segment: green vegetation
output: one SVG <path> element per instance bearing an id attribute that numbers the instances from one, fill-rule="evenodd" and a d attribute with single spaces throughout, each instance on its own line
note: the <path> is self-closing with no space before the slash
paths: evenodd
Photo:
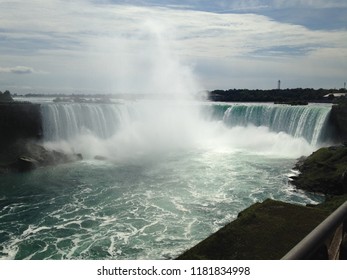
<path id="1" fill-rule="evenodd" d="M 347 193 L 347 146 L 334 146 L 332 147 L 327 147 L 319 149 L 307 158 L 298 168 L 301 173 L 296 177 L 293 178 L 293 184 L 299 188 L 312 192 L 318 192 L 326 194 L 339 195 Z"/>
<path id="2" fill-rule="evenodd" d="M 325 202 L 314 206 L 315 207 L 318 209 L 324 210 L 330 212 L 328 213 L 332 213 L 334 211 L 347 200 L 347 194 L 343 194 L 345 195 L 331 196 L 327 196 Z"/>
<path id="3" fill-rule="evenodd" d="M 340 98 L 335 98 L 331 93 L 346 93 L 346 89 L 335 90 L 337 89 L 326 89 L 298 88 L 293 89 L 283 89 L 261 90 L 238 89 L 220 90 L 214 90 L 209 93 L 209 100 L 215 101 L 230 102 L 264 102 L 293 103 L 304 104 L 307 102 L 332 102 L 340 99 L 344 99 L 344 97 Z M 329 97 L 323 97 L 327 95 Z"/>
<path id="4" fill-rule="evenodd" d="M 11 94 L 7 89 L 3 94 L 0 90 L 0 103 L 9 102 L 13 102 L 13 100 L 11 96 Z"/>
<path id="5" fill-rule="evenodd" d="M 281 202 L 268 199 L 261 203 L 254 204 L 240 213 L 238 219 L 230 223 L 203 241 L 181 255 L 177 259 L 232 259 L 273 260 L 281 258 L 319 224 L 327 217 L 334 207 L 332 201 L 327 208 L 321 207 L 308 207 Z"/>

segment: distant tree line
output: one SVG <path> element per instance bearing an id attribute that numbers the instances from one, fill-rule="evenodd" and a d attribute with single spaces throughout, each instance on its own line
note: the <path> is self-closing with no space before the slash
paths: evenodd
<path id="1" fill-rule="evenodd" d="M 247 89 L 237 89 L 219 90 L 219 89 L 208 92 L 208 99 L 212 101 L 229 102 L 267 102 L 300 104 L 307 102 L 332 102 L 337 103 L 346 102 L 346 96 L 338 97 L 334 97 L 334 94 L 339 93 L 347 93 L 346 89 L 343 88 L 339 89 L 330 89 L 296 88 L 293 89 L 279 89 L 263 90 L 257 89 L 253 90 Z M 91 97 L 107 99 L 112 98 L 131 98 L 133 99 L 147 97 L 147 98 L 156 97 L 159 95 L 124 94 L 50 94 L 36 94 L 30 93 L 24 95 L 27 97 L 42 97 L 46 96 L 55 97 L 62 99 L 67 98 L 91 98 Z M 4 93 L 0 92 L 0 102 L 12 102 L 13 100 L 10 93 L 7 89 Z"/>
<path id="2" fill-rule="evenodd" d="M 293 89 L 279 89 L 263 90 L 255 89 L 257 90 L 241 89 L 217 90 L 210 91 L 208 95 L 208 99 L 212 101 L 233 102 L 290 102 L 331 102 L 335 99 L 333 93 L 346 93 L 346 90 L 342 88 L 338 90 L 334 89 L 326 89 L 298 88 Z"/>

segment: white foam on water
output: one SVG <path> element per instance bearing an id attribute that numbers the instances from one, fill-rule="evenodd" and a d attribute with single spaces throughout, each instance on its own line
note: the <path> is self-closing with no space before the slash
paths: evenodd
<path id="1" fill-rule="evenodd" d="M 149 41 L 139 58 L 151 66 L 145 79 L 139 81 L 147 93 L 163 95 L 157 100 L 141 100 L 119 104 L 73 104 L 47 103 L 43 104 L 44 131 L 48 148 L 83 154 L 85 161 L 40 170 L 24 175 L 29 189 L 34 193 L 45 193 L 40 202 L 25 200 L 20 191 L 8 200 L 9 205 L 0 210 L 0 216 L 10 233 L 1 249 L 1 258 L 35 258 L 39 254 L 45 258 L 80 259 L 160 259 L 171 258 L 200 241 L 234 218 L 244 208 L 267 197 L 279 198 L 304 204 L 312 198 L 293 192 L 288 186 L 285 175 L 299 156 L 311 153 L 317 147 L 301 135 L 292 135 L 288 132 L 274 130 L 264 124 L 230 125 L 222 120 L 208 120 L 201 116 L 202 104 L 194 101 L 194 96 L 200 88 L 193 74 L 192 68 L 183 63 L 181 59 L 170 51 L 170 41 L 164 25 L 157 28 L 151 21 L 144 25 Z M 39 249 L 30 247 L 31 242 L 41 241 L 46 244 Z M 10 218 L 20 219 L 20 229 L 14 228 Z M 19 178 L 11 178 L 14 186 L 20 186 Z M 106 161 L 96 161 L 95 156 L 105 157 Z M 33 221 L 27 222 L 26 217 L 32 217 Z M 23 217 L 16 214 L 28 214 Z"/>

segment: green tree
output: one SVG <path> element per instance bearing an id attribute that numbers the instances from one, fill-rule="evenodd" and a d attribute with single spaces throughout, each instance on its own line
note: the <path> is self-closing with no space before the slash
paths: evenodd
<path id="1" fill-rule="evenodd" d="M 12 102 L 14 101 L 12 97 L 11 98 L 11 94 L 10 91 L 6 90 L 4 93 L 0 92 L 0 102 Z"/>

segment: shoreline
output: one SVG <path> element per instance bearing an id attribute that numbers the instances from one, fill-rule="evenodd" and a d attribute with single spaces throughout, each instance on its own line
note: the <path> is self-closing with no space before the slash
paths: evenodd
<path id="1" fill-rule="evenodd" d="M 300 170 L 292 182 L 299 189 L 310 192 L 324 194 L 326 200 L 319 204 L 305 206 L 268 199 L 260 203 L 256 203 L 240 212 L 237 219 L 232 221 L 216 232 L 181 254 L 177 259 L 182 260 L 194 260 L 203 259 L 207 260 L 222 259 L 228 259 L 239 260 L 243 259 L 254 260 L 275 260 L 280 259 L 335 210 L 347 200 L 347 190 L 344 179 L 347 175 L 347 146 L 340 145 L 322 148 L 314 152 L 304 160 L 300 159 L 296 168 Z M 328 175 L 322 171 L 327 165 L 335 172 Z M 321 252 L 318 251 L 312 258 L 321 259 Z"/>
<path id="2" fill-rule="evenodd" d="M 258 248 L 257 251 L 247 250 L 249 241 L 243 240 L 247 235 L 246 229 L 248 225 L 250 231 L 249 240 L 256 239 L 257 241 L 273 236 L 270 241 L 280 237 L 280 232 L 271 226 L 279 222 L 280 226 L 293 234 L 302 230 L 296 227 L 298 223 L 297 217 L 307 212 L 316 217 L 311 222 L 307 221 L 306 235 L 309 227 L 311 231 L 319 219 L 320 221 L 330 213 L 324 202 L 320 206 L 303 208 L 299 206 L 272 200 L 266 200 L 261 203 L 257 203 L 240 212 L 238 218 L 224 227 L 219 231 L 201 242 L 210 241 L 217 235 L 217 245 L 212 245 L 216 248 L 228 248 L 219 240 L 225 240 L 226 244 L 232 243 L 240 245 L 240 249 L 234 248 L 232 254 L 227 255 L 225 249 L 223 255 L 218 255 L 215 249 L 211 249 L 214 255 L 200 252 L 190 257 L 213 259 L 214 257 L 232 259 L 254 258 L 265 259 L 278 258 L 280 254 L 265 253 L 260 250 L 257 245 L 253 244 L 253 248 Z M 47 150 L 40 143 L 42 136 L 42 122 L 38 104 L 9 102 L 0 104 L 6 109 L 1 111 L 2 114 L 8 114 L 6 118 L 7 122 L 0 123 L 0 129 L 9 129 L 8 139 L 1 139 L 0 162 L 0 173 L 30 171 L 38 167 L 42 167 L 81 159 L 81 155 L 68 155 L 52 150 Z M 291 178 L 298 188 L 313 192 L 324 193 L 329 202 L 330 195 L 334 195 L 333 201 L 338 194 L 337 201 L 346 194 L 347 178 L 347 146 L 341 146 L 326 147 L 316 151 L 297 166 L 298 175 Z M 344 128 L 346 123 L 346 107 L 340 106 L 335 112 L 334 120 L 337 127 Z M 272 234 L 276 233 L 275 237 L 269 233 L 260 238 L 259 235 L 264 228 L 272 228 Z M 345 130 L 341 129 L 338 140 L 345 140 L 347 135 Z M 293 242 L 288 243 L 285 238 L 276 243 L 292 244 Z M 225 236 L 223 235 L 234 230 L 236 235 Z M 285 248 L 273 248 L 282 254 Z M 241 229 L 234 229 L 235 224 L 244 227 Z M 303 238 L 302 234 L 294 239 L 297 241 Z M 241 255 L 248 251 L 252 255 Z M 34 117 L 26 118 L 31 113 Z M 184 256 L 189 256 L 185 253 L 177 258 Z M 198 243 L 197 248 L 203 248 Z M 293 224 L 287 224 L 290 220 Z M 330 187 L 324 189 L 326 185 Z M 272 247 L 269 242 L 268 247 Z"/>

